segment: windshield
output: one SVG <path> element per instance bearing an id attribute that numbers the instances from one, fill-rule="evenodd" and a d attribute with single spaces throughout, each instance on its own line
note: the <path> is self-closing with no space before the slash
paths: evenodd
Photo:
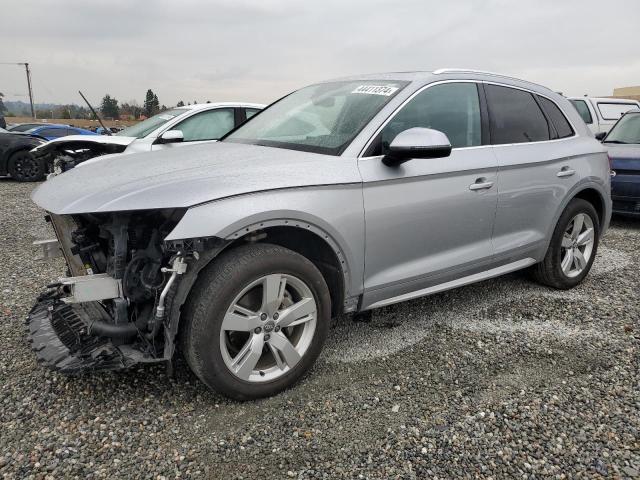
<path id="1" fill-rule="evenodd" d="M 141 122 L 126 128 L 115 134 L 119 136 L 135 137 L 140 139 L 145 137 L 164 124 L 176 117 L 188 111 L 185 109 L 172 109 L 155 115 Z"/>
<path id="2" fill-rule="evenodd" d="M 605 139 L 605 143 L 637 144 L 640 144 L 640 114 L 634 114 L 628 114 L 621 118 L 618 123 L 614 126 Z"/>
<path id="3" fill-rule="evenodd" d="M 291 94 L 272 105 L 227 136 L 224 141 L 268 146 L 335 155 L 339 155 L 380 109 L 409 82 L 369 81 L 360 80 L 325 83 L 306 87 Z"/>

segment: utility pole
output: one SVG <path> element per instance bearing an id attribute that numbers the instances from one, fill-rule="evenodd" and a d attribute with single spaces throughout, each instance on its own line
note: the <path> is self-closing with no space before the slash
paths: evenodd
<path id="1" fill-rule="evenodd" d="M 29 67 L 29 63 L 24 63 L 27 78 L 28 88 L 32 118 L 36 120 L 36 116 L 34 106 L 32 89 L 31 82 L 31 73 Z"/>
<path id="2" fill-rule="evenodd" d="M 32 87 L 31 80 L 31 73 L 29 67 L 29 63 L 25 62 L 0 62 L 0 65 L 12 65 L 25 66 L 27 80 L 29 97 L 30 103 L 31 115 L 33 119 L 36 119 L 36 115 L 34 107 Z"/>

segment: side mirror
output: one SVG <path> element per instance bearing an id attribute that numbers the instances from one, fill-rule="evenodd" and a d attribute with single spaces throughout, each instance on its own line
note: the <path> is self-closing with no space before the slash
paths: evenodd
<path id="1" fill-rule="evenodd" d="M 164 144 L 169 143 L 176 143 L 183 142 L 184 140 L 183 132 L 179 130 L 168 130 L 161 134 L 158 138 L 158 143 Z"/>
<path id="2" fill-rule="evenodd" d="M 606 136 L 608 134 L 605 132 L 598 132 L 595 136 L 596 140 L 600 141 L 602 142 Z"/>
<path id="3" fill-rule="evenodd" d="M 423 158 L 439 158 L 448 157 L 451 153 L 452 148 L 448 137 L 442 132 L 436 130 L 425 128 L 416 127 L 404 131 L 400 133 L 394 138 L 389 147 L 388 152 L 382 159 L 383 163 L 388 166 L 396 166 L 412 159 Z"/>

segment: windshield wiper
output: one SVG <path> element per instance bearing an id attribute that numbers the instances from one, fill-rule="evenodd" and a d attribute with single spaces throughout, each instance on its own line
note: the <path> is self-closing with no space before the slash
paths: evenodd
<path id="1" fill-rule="evenodd" d="M 616 140 L 606 140 L 604 143 L 622 144 L 629 144 L 629 142 L 627 142 Z"/>

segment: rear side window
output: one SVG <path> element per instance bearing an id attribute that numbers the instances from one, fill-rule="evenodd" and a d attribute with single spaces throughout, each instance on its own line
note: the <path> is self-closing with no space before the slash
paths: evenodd
<path id="1" fill-rule="evenodd" d="M 545 117 L 532 94 L 528 92 L 507 87 L 492 85 L 485 85 L 490 115 L 492 144 L 507 144 L 532 142 L 550 140 L 549 126 Z"/>
<path id="2" fill-rule="evenodd" d="M 640 110 L 636 104 L 630 103 L 612 103 L 598 102 L 597 105 L 601 115 L 603 119 L 608 120 L 617 120 L 625 113 L 629 111 L 636 111 Z"/>
<path id="3" fill-rule="evenodd" d="M 576 109 L 586 124 L 593 124 L 593 119 L 589 108 L 584 100 L 570 100 L 570 101 Z"/>
<path id="4" fill-rule="evenodd" d="M 564 138 L 571 137 L 574 133 L 570 124 L 558 106 L 552 101 L 544 97 L 538 96 L 538 99 L 544 110 L 554 127 L 557 133 L 557 138 Z"/>

